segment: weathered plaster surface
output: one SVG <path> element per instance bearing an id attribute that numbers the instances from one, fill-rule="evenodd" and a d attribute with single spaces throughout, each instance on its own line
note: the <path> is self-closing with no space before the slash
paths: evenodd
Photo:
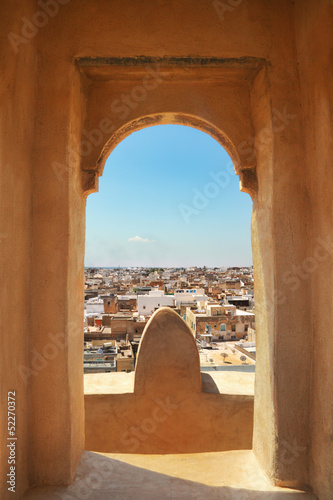
<path id="1" fill-rule="evenodd" d="M 20 394 L 18 413 L 20 441 L 18 491 L 23 491 L 28 484 L 64 484 L 72 480 L 84 446 L 84 412 L 82 358 L 82 267 L 84 251 L 85 196 L 96 189 L 105 158 L 116 144 L 133 130 L 154 123 L 182 123 L 204 129 L 227 147 L 243 187 L 253 197 L 252 242 L 255 271 L 257 351 L 253 446 L 256 457 L 270 480 L 286 485 L 313 487 L 319 499 L 330 500 L 332 489 L 332 339 L 332 256 L 327 238 L 332 237 L 332 8 L 331 0 L 258 0 L 240 2 L 221 16 L 212 3 L 201 0 L 84 1 L 75 0 L 59 5 L 59 12 L 15 51 L 7 38 L 8 32 L 22 33 L 22 17 L 32 19 L 40 3 L 5 0 L 2 6 L 1 54 L 3 66 L 1 76 L 2 108 L 0 133 L 1 153 L 1 263 L 3 268 L 1 296 L 2 347 L 1 380 L 1 430 L 6 435 L 5 404 L 7 392 L 14 389 Z M 142 58 L 168 58 L 170 67 L 164 70 L 165 80 L 122 119 L 109 108 L 113 100 L 131 92 L 137 83 L 139 64 L 132 69 L 127 62 Z M 33 368 L 33 349 L 41 352 L 49 346 L 49 334 L 58 335 L 64 347 L 25 383 L 16 367 L 21 365 Z M 108 117 L 112 117 L 115 128 L 105 133 L 89 155 L 78 153 L 82 139 Z M 110 64 L 102 71 L 100 65 L 120 59 L 126 61 L 110 83 Z M 248 78 L 248 60 L 266 61 L 258 73 Z M 0 455 L 2 478 L 7 468 L 5 444 L 2 440 Z M 230 67 L 207 67 L 217 60 L 230 61 Z M 289 446 L 295 451 L 293 460 L 284 457 Z M 95 64 L 79 68 L 78 63 L 89 59 Z M 299 268 L 298 282 L 292 275 Z M 3 481 L 2 494 L 8 495 Z"/>

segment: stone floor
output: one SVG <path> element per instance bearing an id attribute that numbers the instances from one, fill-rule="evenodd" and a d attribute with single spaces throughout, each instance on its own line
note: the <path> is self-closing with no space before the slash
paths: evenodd
<path id="1" fill-rule="evenodd" d="M 156 500 L 172 499 L 177 500 L 187 499 L 204 500 L 285 500 L 290 499 L 315 500 L 313 494 L 293 490 L 274 487 L 268 482 L 258 465 L 252 451 L 230 451 L 198 454 L 170 455 L 131 455 L 103 454 L 91 452 L 85 452 L 80 462 L 74 483 L 68 487 L 45 487 L 33 489 L 26 493 L 25 500 Z"/>

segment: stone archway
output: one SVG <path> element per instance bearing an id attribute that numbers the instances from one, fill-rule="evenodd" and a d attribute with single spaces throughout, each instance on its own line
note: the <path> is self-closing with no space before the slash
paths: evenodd
<path id="1" fill-rule="evenodd" d="M 227 9 L 213 7 L 216 2 L 193 1 L 171 2 L 81 2 L 46 2 L 43 9 L 36 10 L 36 1 L 5 1 L 3 21 L 3 62 L 4 111 L 1 115 L 1 259 L 4 267 L 1 306 L 3 361 L 1 365 L 1 381 L 4 392 L 16 390 L 20 396 L 17 411 L 20 452 L 17 457 L 18 495 L 33 484 L 63 484 L 72 481 L 84 447 L 84 417 L 82 367 L 82 305 L 85 205 L 86 194 L 96 189 L 96 169 L 102 146 L 123 124 L 144 117 L 168 112 L 196 116 L 222 130 L 240 152 L 244 187 L 257 179 L 252 222 L 253 255 L 256 277 L 256 303 L 261 309 L 257 324 L 257 349 L 254 452 L 270 480 L 284 485 L 311 486 L 321 499 L 331 498 L 333 461 L 331 407 L 332 395 L 332 343 L 326 332 L 332 329 L 332 307 L 327 297 L 332 297 L 332 230 L 331 119 L 332 103 L 331 78 L 332 1 L 324 0 L 224 2 Z M 25 380 L 21 377 L 16 365 L 33 368 L 33 354 L 47 352 L 52 338 L 58 342 L 59 354 Z M 133 90 L 147 75 L 146 66 L 154 70 L 161 68 L 161 84 L 145 94 Z M 79 153 L 81 140 L 102 125 L 102 140 L 86 155 Z M 127 117 L 109 109 L 113 101 L 122 102 L 122 93 L 130 98 Z M 2 436 L 7 433 L 7 400 L 3 397 L 1 417 Z M 0 459 L 4 479 L 8 471 L 6 444 L 3 440 Z M 309 259 L 324 255 L 316 272 L 307 272 Z M 62 167 L 57 177 L 54 166 L 56 162 Z M 297 291 L 289 282 L 296 277 Z M 5 479 L 1 492 L 7 494 Z"/>
<path id="2" fill-rule="evenodd" d="M 234 171 L 240 178 L 240 190 L 247 193 L 253 198 L 255 197 L 257 188 L 257 183 L 255 167 L 242 164 L 242 160 L 238 150 L 230 139 L 219 129 L 214 125 L 196 116 L 189 115 L 182 113 L 163 113 L 141 117 L 126 123 L 115 132 L 105 144 L 97 161 L 97 170 L 95 173 L 95 186 L 98 186 L 98 178 L 96 181 L 96 176 L 102 176 L 106 160 L 116 146 L 132 133 L 147 127 L 158 125 L 180 125 L 192 127 L 208 134 L 214 139 L 227 151 L 232 161 Z M 85 170 L 84 174 L 87 175 Z"/>
<path id="3" fill-rule="evenodd" d="M 82 296 L 85 229 L 85 197 L 98 188 L 98 180 L 107 152 L 135 127 L 142 126 L 146 117 L 152 117 L 152 125 L 156 117 L 171 122 L 184 120 L 215 135 L 227 149 L 239 171 L 242 189 L 251 193 L 253 198 L 252 237 L 256 300 L 260 313 L 257 323 L 257 366 L 253 448 L 260 463 L 272 481 L 298 486 L 304 483 L 307 472 L 307 453 L 300 454 L 290 465 L 283 458 L 286 444 L 296 439 L 298 446 L 307 446 L 309 390 L 303 379 L 308 376 L 307 357 L 294 363 L 296 355 L 285 358 L 284 353 L 287 345 L 291 353 L 303 346 L 301 339 L 290 338 L 288 330 L 292 324 L 295 329 L 305 322 L 299 315 L 292 315 L 292 304 L 297 303 L 300 311 L 308 295 L 293 297 L 280 272 L 289 255 L 300 260 L 305 250 L 302 245 L 302 226 L 295 223 L 292 237 L 297 241 L 297 251 L 286 252 L 283 241 L 291 236 L 288 216 L 285 223 L 281 225 L 280 208 L 290 202 L 291 183 L 287 192 L 277 169 L 289 159 L 285 136 L 298 133 L 298 124 L 284 115 L 284 100 L 277 111 L 272 107 L 268 84 L 270 70 L 264 60 L 255 58 L 184 60 L 180 58 L 85 59 L 79 58 L 71 69 L 72 87 L 66 87 L 69 116 L 57 122 L 57 138 L 48 154 L 49 168 L 45 169 L 42 160 L 34 174 L 39 196 L 35 203 L 33 260 L 32 273 L 36 290 L 32 301 L 31 344 L 43 347 L 48 341 L 41 317 L 50 318 L 39 308 L 45 293 L 52 306 L 52 327 L 66 344 L 57 366 L 49 364 L 42 376 L 32 379 L 30 385 L 30 422 L 36 421 L 46 400 L 50 410 L 45 426 L 32 427 L 30 438 L 32 456 L 39 457 L 31 462 L 31 476 L 34 483 L 71 481 L 84 446 L 84 416 L 81 348 L 83 311 Z M 160 69 L 161 83 L 143 99 L 133 103 L 124 116 L 115 110 L 125 95 L 126 100 L 147 75 L 149 64 Z M 58 179 L 53 168 L 55 160 L 63 162 L 62 174 Z M 44 446 L 51 428 L 57 429 L 46 453 Z M 62 391 L 48 391 L 47 387 L 62 379 Z M 51 288 L 44 276 L 53 276 L 56 263 L 60 279 L 53 279 Z M 288 383 L 288 394 L 280 390 L 292 373 L 292 384 Z M 289 310 L 289 317 L 282 310 L 281 293 Z M 294 215 L 296 221 L 304 216 L 302 211 Z M 82 140 L 90 142 L 87 149 L 82 148 Z M 39 207 L 47 207 L 48 219 Z M 49 258 L 49 248 L 53 249 L 53 262 Z M 281 123 L 280 117 L 289 119 L 288 123 Z M 56 457 L 51 463 L 46 458 L 50 456 Z M 40 156 L 46 151 L 41 147 Z"/>
<path id="4" fill-rule="evenodd" d="M 300 476 L 305 477 L 307 456 L 303 453 L 291 466 L 282 459 L 286 444 L 290 442 L 290 436 L 298 435 L 298 442 L 303 444 L 306 437 L 306 407 L 301 427 L 297 418 L 292 421 L 288 410 L 279 399 L 279 376 L 275 370 L 283 352 L 276 359 L 276 320 L 280 304 L 275 294 L 277 286 L 285 288 L 275 271 L 283 254 L 275 237 L 274 176 L 273 170 L 274 146 L 278 136 L 289 126 L 283 113 L 271 107 L 269 93 L 267 87 L 269 70 L 265 61 L 252 58 L 241 60 L 188 60 L 163 58 L 157 59 L 137 58 L 132 60 L 78 59 L 77 64 L 85 91 L 85 107 L 82 137 L 88 137 L 90 132 L 100 130 L 106 123 L 110 129 L 90 154 L 81 157 L 82 186 L 86 195 L 98 189 L 98 178 L 102 174 L 105 160 L 115 146 L 130 133 L 143 127 L 164 123 L 174 123 L 193 126 L 210 134 L 226 149 L 233 161 L 235 170 L 239 176 L 241 190 L 249 193 L 253 199 L 252 240 L 257 310 L 259 314 L 257 325 L 258 336 L 256 389 L 253 448 L 259 461 L 272 481 L 288 485 L 301 485 Z M 137 95 L 132 91 L 142 86 L 145 77 L 153 71 L 150 65 L 154 65 L 154 71 L 159 71 L 159 85 L 142 99 L 135 102 L 127 97 Z M 293 394 L 298 392 L 296 380 L 288 399 L 291 406 L 297 402 Z M 127 107 L 123 114 L 114 112 L 120 104 L 125 102 Z M 305 389 L 304 398 L 308 396 Z"/>
<path id="5" fill-rule="evenodd" d="M 246 58 L 242 60 L 230 60 L 210 58 L 191 59 L 173 58 L 142 58 L 131 59 L 78 58 L 77 65 L 86 94 L 85 105 L 85 118 L 82 129 L 82 136 L 76 147 L 76 156 L 80 155 L 80 161 L 83 174 L 83 189 L 88 194 L 97 190 L 98 178 L 102 173 L 106 159 L 114 147 L 131 133 L 144 127 L 162 124 L 178 124 L 194 127 L 207 133 L 217 140 L 226 150 L 232 159 L 236 174 L 240 176 L 242 190 L 249 193 L 254 199 L 257 188 L 256 165 L 256 155 L 254 145 L 255 132 L 251 112 L 251 94 L 249 84 L 264 70 L 264 60 L 255 58 Z M 152 88 L 145 85 L 148 77 L 158 83 Z"/>

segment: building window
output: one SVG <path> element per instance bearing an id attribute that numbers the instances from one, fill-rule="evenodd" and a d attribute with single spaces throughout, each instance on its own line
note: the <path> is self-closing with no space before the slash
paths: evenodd
<path id="1" fill-rule="evenodd" d="M 146 309 L 146 306 L 143 306 L 143 309 Z"/>
<path id="2" fill-rule="evenodd" d="M 233 331 L 231 332 L 236 332 L 236 325 L 232 325 L 231 330 Z"/>
<path id="3" fill-rule="evenodd" d="M 248 332 L 248 326 L 246 323 L 244 328 L 245 332 Z"/>
<path id="4" fill-rule="evenodd" d="M 221 324 L 220 329 L 222 331 L 226 331 L 226 326 L 223 322 L 223 324 Z"/>

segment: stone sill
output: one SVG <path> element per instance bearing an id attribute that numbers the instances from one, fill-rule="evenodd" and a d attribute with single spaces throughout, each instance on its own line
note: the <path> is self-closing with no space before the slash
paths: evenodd
<path id="1" fill-rule="evenodd" d="M 201 373 L 202 381 L 202 392 L 207 393 L 254 396 L 254 387 L 255 373 L 251 373 L 234 371 L 225 371 L 221 372 L 214 371 L 207 373 Z M 124 394 L 133 393 L 134 389 L 134 372 L 127 373 L 123 372 L 110 372 L 112 373 L 89 374 L 84 375 L 84 395 L 103 394 Z"/>

